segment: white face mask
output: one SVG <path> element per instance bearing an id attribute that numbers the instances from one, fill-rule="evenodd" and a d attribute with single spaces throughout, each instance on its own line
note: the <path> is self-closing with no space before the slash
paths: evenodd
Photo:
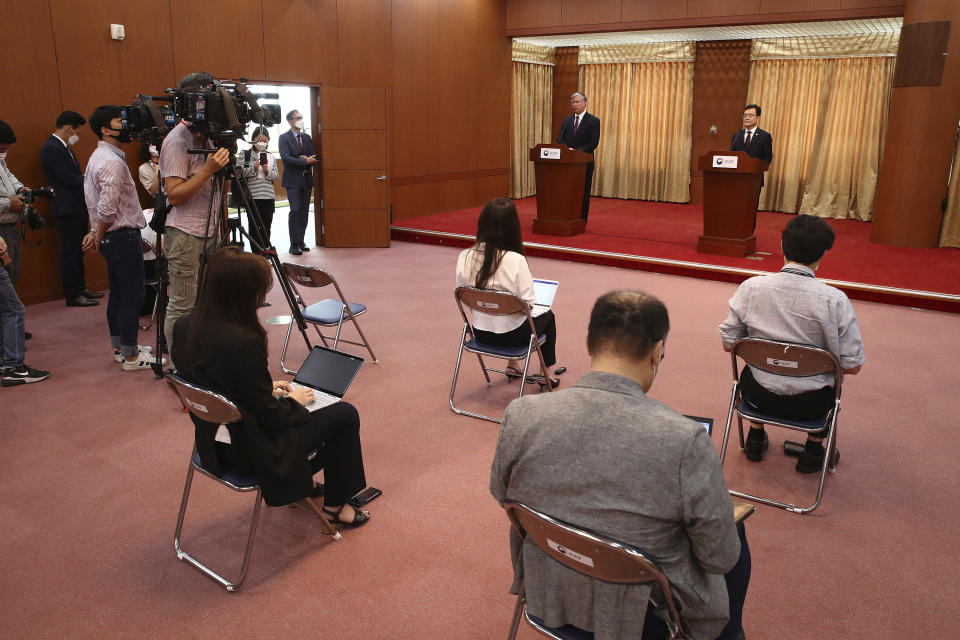
<path id="1" fill-rule="evenodd" d="M 154 145 L 149 145 L 149 149 L 148 149 L 151 156 L 158 156 L 159 152 L 156 146 Z"/>
<path id="2" fill-rule="evenodd" d="M 4 152 L 0 152 L 0 160 L 5 160 L 6 156 L 7 158 L 7 153 L 5 150 Z"/>
<path id="3" fill-rule="evenodd" d="M 295 127 L 300 131 L 304 131 L 305 129 L 305 124 L 303 120 L 300 120 L 295 123 Z"/>
<path id="4" fill-rule="evenodd" d="M 259 151 L 264 151 L 267 147 L 267 142 L 260 141 L 255 143 L 255 148 Z"/>
<path id="5" fill-rule="evenodd" d="M 71 146 L 75 145 L 78 141 L 79 139 L 78 135 L 74 134 L 75 135 L 72 135 L 68 138 L 67 143 Z"/>

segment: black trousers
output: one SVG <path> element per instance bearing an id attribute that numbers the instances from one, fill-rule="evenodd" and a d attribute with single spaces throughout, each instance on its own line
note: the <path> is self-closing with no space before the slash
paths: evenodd
<path id="1" fill-rule="evenodd" d="M 254 225 L 248 213 L 248 228 L 251 234 L 261 245 L 265 250 L 271 246 L 270 235 L 275 209 L 275 199 L 258 199 L 254 201 L 263 223 L 266 234 L 266 238 L 260 238 L 254 231 Z"/>
<path id="2" fill-rule="evenodd" d="M 55 216 L 55 221 L 60 235 L 60 270 L 62 286 L 67 300 L 75 299 L 86 289 L 84 265 L 82 247 L 82 241 L 89 228 L 88 219 L 84 217 L 66 216 Z"/>
<path id="3" fill-rule="evenodd" d="M 314 472 L 324 468 L 324 504 L 332 506 L 340 506 L 366 486 L 359 431 L 360 423 L 358 413 L 354 406 L 346 402 L 339 402 L 313 412 L 311 423 L 302 429 L 301 436 L 306 455 L 317 449 L 319 453 L 312 463 Z"/>
<path id="4" fill-rule="evenodd" d="M 835 392 L 833 387 L 823 387 L 819 389 L 792 395 L 785 395 L 772 392 L 761 385 L 755 380 L 749 367 L 745 365 L 740 376 L 740 389 L 744 398 L 762 412 L 789 419 L 800 420 L 810 420 L 823 417 L 834 406 L 835 398 Z"/>
<path id="5" fill-rule="evenodd" d="M 531 333 L 529 322 L 525 322 L 510 332 L 502 333 L 496 333 L 479 330 L 475 330 L 475 335 L 478 340 L 496 346 L 528 346 Z M 533 319 L 538 334 L 545 334 L 546 339 L 541 348 L 544 358 L 545 364 L 549 367 L 556 364 L 556 322 L 552 309 Z"/>
<path id="6" fill-rule="evenodd" d="M 592 189 L 592 182 L 595 166 L 593 162 L 591 162 L 586 165 L 585 187 L 582 208 L 582 217 L 585 223 L 587 221 L 590 202 L 590 196 Z"/>

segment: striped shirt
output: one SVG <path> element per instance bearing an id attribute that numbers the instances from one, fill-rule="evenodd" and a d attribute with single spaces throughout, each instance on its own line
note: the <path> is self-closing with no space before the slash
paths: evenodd
<path id="1" fill-rule="evenodd" d="M 100 221 L 109 224 L 107 231 L 125 228 L 143 229 L 146 223 L 139 201 L 134 181 L 125 160 L 125 154 L 121 149 L 101 140 L 92 154 L 88 162 L 84 179 L 84 195 L 91 224 L 95 229 Z"/>
<path id="2" fill-rule="evenodd" d="M 273 184 L 277 179 L 279 175 L 277 162 L 272 153 L 266 152 L 268 162 L 266 169 L 256 164 L 260 153 L 254 148 L 248 158 L 246 152 L 239 153 L 237 157 L 237 172 L 245 176 L 253 200 L 275 200 L 275 193 Z"/>
<path id="3" fill-rule="evenodd" d="M 25 186 L 12 174 L 8 167 L 5 160 L 0 160 L 0 224 L 9 224 L 18 222 L 21 216 L 21 212 L 15 212 L 10 210 L 10 198 L 17 195 L 17 192 Z"/>
<path id="4" fill-rule="evenodd" d="M 160 174 L 162 179 L 173 177 L 188 180 L 200 171 L 206 163 L 207 155 L 201 154 L 187 154 L 188 149 L 214 149 L 211 142 L 194 134 L 182 121 L 164 139 L 160 153 Z M 216 234 L 222 200 L 220 192 L 213 193 L 213 201 L 211 210 L 211 196 L 214 180 L 211 178 L 188 200 L 182 204 L 171 208 L 166 221 L 166 226 L 173 227 L 196 237 L 210 237 Z"/>
<path id="5" fill-rule="evenodd" d="M 816 280 L 813 270 L 804 265 L 789 263 L 782 272 L 748 279 L 742 283 L 729 302 L 730 310 L 729 316 L 718 328 L 725 346 L 730 346 L 740 338 L 748 337 L 810 345 L 824 349 L 836 357 L 845 371 L 864 364 L 863 344 L 855 312 L 848 298 L 842 291 Z M 787 377 L 756 370 L 751 367 L 755 380 L 766 389 L 784 395 L 792 395 L 834 385 L 833 373 L 807 377 Z"/>

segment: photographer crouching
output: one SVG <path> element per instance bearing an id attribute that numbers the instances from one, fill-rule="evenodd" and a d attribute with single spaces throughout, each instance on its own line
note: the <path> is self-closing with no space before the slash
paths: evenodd
<path id="1" fill-rule="evenodd" d="M 150 370 L 156 359 L 138 346 L 139 314 L 144 294 L 144 270 L 140 231 L 146 224 L 139 202 L 134 181 L 126 163 L 122 146 L 131 141 L 130 132 L 123 129 L 122 107 L 111 105 L 104 105 L 97 108 L 89 118 L 90 128 L 100 140 L 88 162 L 84 182 L 84 195 L 91 223 L 95 230 L 95 236 L 84 239 L 84 250 L 89 252 L 99 250 L 107 265 L 110 292 L 107 307 L 107 318 L 111 343 L 124 371 Z"/>
<path id="2" fill-rule="evenodd" d="M 169 297 L 164 327 L 164 331 L 168 352 L 173 353 L 173 328 L 176 320 L 193 310 L 197 289 L 197 279 L 201 256 L 216 249 L 216 236 L 224 213 L 222 192 L 213 188 L 213 176 L 231 161 L 230 151 L 222 147 L 210 155 L 188 154 L 190 149 L 215 149 L 214 145 L 203 131 L 184 119 L 167 134 L 160 151 L 160 172 L 171 208 L 166 219 L 164 247 L 169 271 Z M 195 92 L 207 91 L 214 81 L 213 75 L 205 72 L 197 72 L 184 77 L 178 84 L 178 91 Z"/>

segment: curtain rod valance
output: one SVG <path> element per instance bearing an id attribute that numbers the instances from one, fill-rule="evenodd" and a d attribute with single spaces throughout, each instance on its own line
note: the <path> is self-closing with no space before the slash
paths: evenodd
<path id="1" fill-rule="evenodd" d="M 652 43 L 621 45 L 583 46 L 579 48 L 578 65 L 593 64 L 634 63 L 643 62 L 686 62 L 693 61 L 695 56 L 695 42 L 665 42 L 663 43 Z"/>
<path id="2" fill-rule="evenodd" d="M 551 66 L 555 66 L 555 50 L 550 47 L 541 46 L 515 41 L 512 42 L 512 61 L 521 62 Z"/>
<path id="3" fill-rule="evenodd" d="M 882 34 L 867 34 L 844 36 L 827 36 L 756 39 L 752 43 L 751 59 L 781 59 L 859 57 L 891 57 L 896 55 L 899 41 L 899 33 L 884 33 Z"/>

